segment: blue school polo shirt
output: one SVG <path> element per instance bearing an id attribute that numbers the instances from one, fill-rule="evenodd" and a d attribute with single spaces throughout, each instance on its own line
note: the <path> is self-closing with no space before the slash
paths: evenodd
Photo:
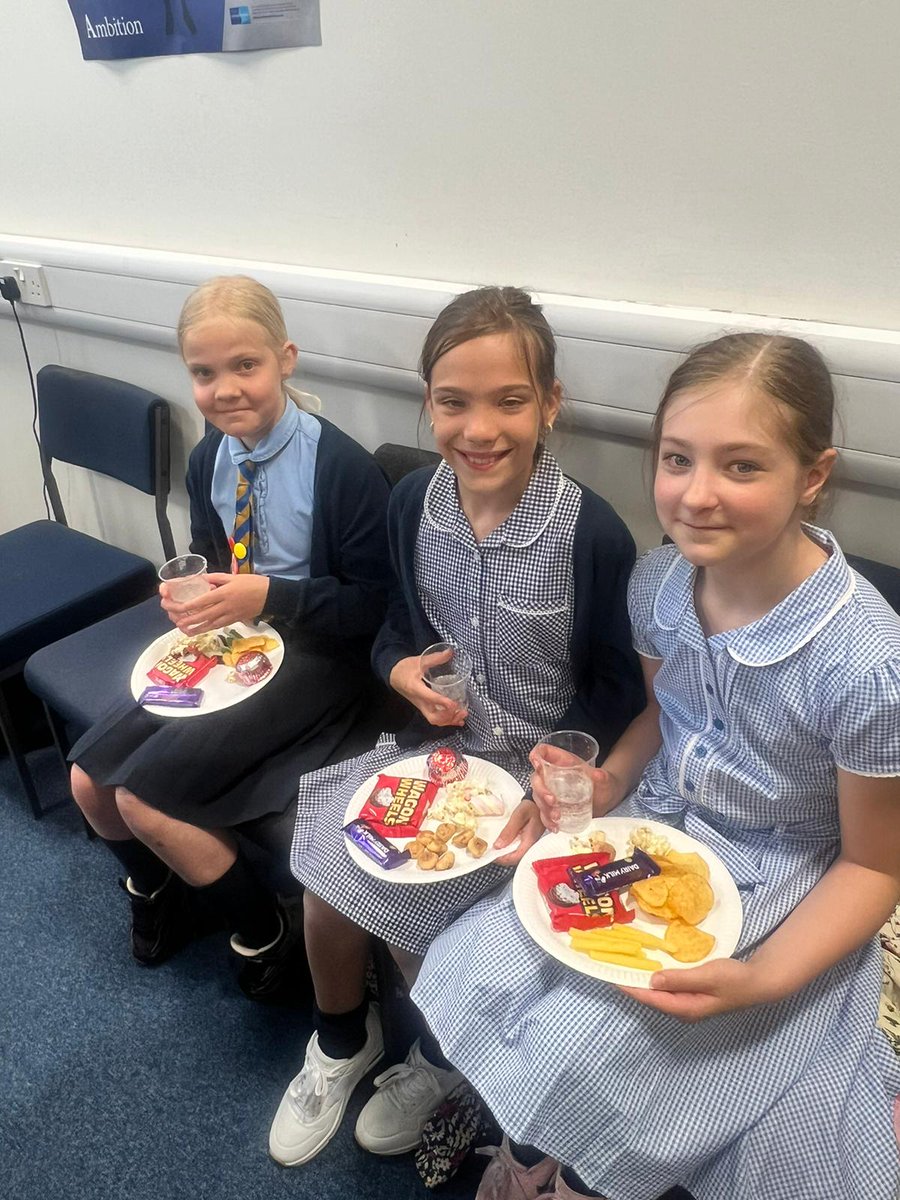
<path id="1" fill-rule="evenodd" d="M 251 451 L 237 438 L 224 436 L 218 448 L 212 477 L 212 502 L 228 536 L 233 528 L 238 465 L 250 459 L 259 465 L 253 489 L 254 539 L 253 562 L 256 573 L 296 580 L 309 577 L 316 459 L 322 425 L 288 399 L 283 415 L 269 433 Z"/>

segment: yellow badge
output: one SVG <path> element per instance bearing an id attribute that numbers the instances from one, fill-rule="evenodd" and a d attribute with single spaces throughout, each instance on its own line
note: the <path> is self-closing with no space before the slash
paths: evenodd
<path id="1" fill-rule="evenodd" d="M 236 543 L 233 550 L 235 558 L 242 560 L 247 556 L 247 548 L 241 543 Z"/>

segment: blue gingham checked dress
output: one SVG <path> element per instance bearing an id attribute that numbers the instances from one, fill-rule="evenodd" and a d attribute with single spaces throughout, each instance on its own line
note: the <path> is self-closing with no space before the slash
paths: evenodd
<path id="1" fill-rule="evenodd" d="M 552 457 L 544 451 L 517 509 L 495 530 L 478 544 L 458 501 L 454 473 L 442 462 L 428 487 L 416 541 L 415 568 L 418 588 L 426 615 L 440 638 L 464 648 L 473 665 L 468 719 L 462 729 L 449 728 L 418 747 L 400 750 L 393 736 L 383 734 L 372 751 L 305 776 L 300 782 L 297 819 L 291 855 L 293 873 L 305 886 L 367 930 L 408 951 L 421 954 L 447 922 L 509 876 L 509 868 L 492 865 L 446 882 L 406 888 L 378 880 L 360 870 L 348 855 L 341 830 L 348 801 L 366 778 L 400 760 L 445 745 L 498 764 L 525 786 L 531 774 L 526 755 L 566 711 L 575 691 L 568 652 L 573 616 L 572 546 L 582 498 L 579 487 L 564 477 Z"/>
<path id="2" fill-rule="evenodd" d="M 772 1006 L 734 1012 L 689 1025 L 638 1004 L 613 987 L 568 969 L 543 953 L 520 927 L 508 888 L 474 906 L 434 942 L 412 993 L 450 1060 L 469 1078 L 507 1133 L 560 1159 L 611 1200 L 650 1200 L 679 1182 L 701 1200 L 896 1200 L 897 1150 L 891 1126 L 891 1098 L 898 1090 L 900 1070 L 876 1021 L 881 974 L 880 953 L 875 939 L 790 997 Z M 839 849 L 835 766 L 864 775 L 900 776 L 900 621 L 874 589 L 850 569 L 830 534 L 810 528 L 808 533 L 832 550 L 828 561 L 766 616 L 749 626 L 705 638 L 693 606 L 694 570 L 672 546 L 652 551 L 636 565 L 628 592 L 637 651 L 663 661 L 656 678 L 664 743 L 636 791 L 612 815 L 666 821 L 708 845 L 725 861 L 738 886 L 745 916 L 737 956 L 747 955 L 794 908 L 829 866 Z"/>

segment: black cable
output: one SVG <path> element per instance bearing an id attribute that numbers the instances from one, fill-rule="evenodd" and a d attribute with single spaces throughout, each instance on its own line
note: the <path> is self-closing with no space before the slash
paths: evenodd
<path id="1" fill-rule="evenodd" d="M 44 459 L 38 429 L 38 403 L 34 377 L 26 342 L 17 310 L 14 296 L 7 294 L 7 288 L 3 287 L 2 293 L 9 302 L 19 333 L 28 372 L 28 376 L 32 394 L 33 410 L 32 431 L 39 453 L 42 478 L 42 495 L 48 519 L 53 519 L 50 508 L 44 470 Z M 17 286 L 14 291 L 19 291 Z"/>

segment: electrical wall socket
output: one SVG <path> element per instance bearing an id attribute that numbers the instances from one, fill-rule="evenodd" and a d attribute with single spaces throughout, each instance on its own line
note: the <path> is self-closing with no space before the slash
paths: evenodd
<path id="1" fill-rule="evenodd" d="M 49 307 L 52 303 L 50 297 L 45 272 L 39 264 L 9 262 L 4 260 L 0 262 L 0 274 L 12 275 L 16 280 L 19 286 L 21 294 L 21 303 Z"/>

